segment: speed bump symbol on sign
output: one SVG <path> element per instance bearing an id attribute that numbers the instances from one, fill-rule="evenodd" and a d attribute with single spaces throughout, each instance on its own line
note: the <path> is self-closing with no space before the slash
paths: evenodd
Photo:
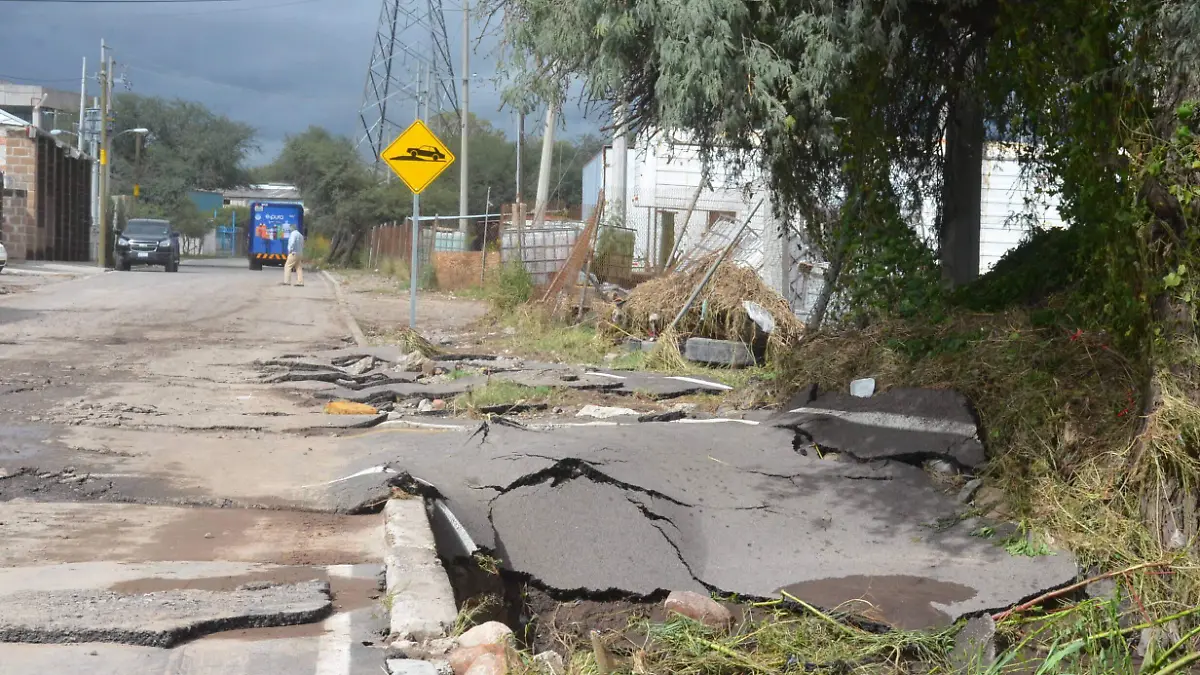
<path id="1" fill-rule="evenodd" d="M 381 157 L 405 184 L 415 193 L 420 193 L 430 185 L 440 174 L 454 162 L 455 157 L 446 146 L 421 120 L 417 120 L 396 138 L 383 152 Z"/>

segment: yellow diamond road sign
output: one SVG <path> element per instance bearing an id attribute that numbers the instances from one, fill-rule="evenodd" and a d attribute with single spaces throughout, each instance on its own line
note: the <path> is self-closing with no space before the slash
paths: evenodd
<path id="1" fill-rule="evenodd" d="M 384 150 L 381 157 L 389 166 L 414 193 L 420 193 L 430 185 L 440 174 L 454 162 L 455 158 L 446 146 L 421 120 L 417 120 L 404 131 Z"/>

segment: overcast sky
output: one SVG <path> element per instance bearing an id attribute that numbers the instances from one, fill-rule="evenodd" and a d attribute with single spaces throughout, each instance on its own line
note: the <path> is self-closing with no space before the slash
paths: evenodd
<path id="1" fill-rule="evenodd" d="M 87 56 L 89 71 L 96 71 L 101 39 L 106 40 L 135 93 L 198 100 L 218 112 L 258 128 L 261 151 L 254 163 L 268 161 L 281 149 L 284 137 L 315 124 L 349 136 L 359 132 L 358 112 L 380 12 L 380 0 L 234 0 L 226 2 L 136 3 L 59 3 L 39 0 L 0 3 L 5 39 L 0 41 L 0 78 L 78 91 L 82 57 Z M 471 110 L 515 136 L 516 116 L 508 110 L 501 111 L 494 37 L 473 48 L 471 69 L 476 76 L 471 89 Z M 576 104 L 565 110 L 566 128 L 557 132 L 567 136 L 596 131 L 601 123 L 596 113 L 587 114 Z M 445 12 L 456 74 L 460 72 L 461 11 Z M 424 52 L 429 41 L 422 30 L 411 29 L 408 38 Z M 541 116 L 527 117 L 526 131 L 540 134 Z M 473 21 L 473 32 L 477 37 L 483 26 Z M 410 102 L 401 102 L 408 121 Z"/>

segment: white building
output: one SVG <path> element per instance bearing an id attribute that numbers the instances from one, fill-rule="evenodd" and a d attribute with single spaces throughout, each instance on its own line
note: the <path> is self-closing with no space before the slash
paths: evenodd
<path id="1" fill-rule="evenodd" d="M 739 249 L 739 261 L 755 268 L 765 284 L 784 295 L 798 315 L 806 318 L 823 286 L 824 264 L 796 233 L 803 229 L 776 221 L 766 183 L 757 171 L 738 176 L 726 164 L 715 164 L 710 176 L 711 186 L 696 192 L 703 175 L 698 146 L 681 143 L 670 144 L 660 133 L 648 140 L 640 140 L 628 150 L 626 190 L 625 226 L 636 232 L 635 263 L 646 266 L 666 257 L 661 233 L 673 229 L 681 251 L 691 250 L 720 220 L 733 221 L 740 225 L 760 198 L 763 202 L 750 221 L 746 237 Z M 993 145 L 986 149 L 983 167 L 980 260 L 980 273 L 988 271 L 1009 250 L 1018 244 L 1033 221 L 1044 227 L 1063 226 L 1055 199 L 1037 199 L 1032 186 L 1023 178 L 1012 146 Z M 610 205 L 605 212 L 611 215 L 613 151 L 609 145 L 583 168 L 583 218 L 590 218 L 602 188 Z M 933 229 L 933 209 L 924 213 L 922 235 L 931 238 Z M 694 197 L 695 206 L 687 224 L 682 221 Z"/>
<path id="2" fill-rule="evenodd" d="M 268 183 L 266 184 L 253 184 L 243 187 L 227 190 L 222 193 L 224 205 L 248 207 L 254 201 L 303 204 L 302 197 L 299 189 L 295 185 L 278 183 Z"/>

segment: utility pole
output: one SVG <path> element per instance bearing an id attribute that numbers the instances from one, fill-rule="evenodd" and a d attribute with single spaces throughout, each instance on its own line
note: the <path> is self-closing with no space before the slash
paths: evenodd
<path id="1" fill-rule="evenodd" d="M 100 221 L 99 214 L 99 181 L 100 169 L 99 165 L 98 138 L 99 130 L 95 125 L 95 119 L 91 119 L 88 125 L 88 150 L 92 166 L 90 186 L 90 220 L 93 232 L 98 238 Z M 91 109 L 98 112 L 99 108 L 98 97 L 94 95 L 91 99 Z M 97 248 L 97 261 L 98 259 L 98 245 Z M 92 245 L 96 245 L 94 240 Z"/>
<path id="2" fill-rule="evenodd" d="M 103 268 L 108 266 L 108 188 L 108 150 L 109 136 L 108 129 L 109 83 L 111 78 L 110 61 L 106 55 L 107 48 L 102 39 L 101 48 L 101 68 L 99 77 L 100 89 L 99 121 L 100 125 L 99 170 L 99 222 L 98 264 Z"/>
<path id="3" fill-rule="evenodd" d="M 87 59 L 83 56 L 82 67 L 80 98 L 79 114 L 77 128 L 77 143 L 80 151 L 84 151 L 84 122 L 86 107 L 87 69 Z"/>
<path id="4" fill-rule="evenodd" d="M 525 113 L 522 111 L 518 113 L 518 126 L 516 144 L 516 178 L 515 203 L 519 204 L 523 202 L 522 179 L 523 147 L 524 133 Z"/>
<path id="5" fill-rule="evenodd" d="M 614 133 L 613 146 L 614 156 L 612 164 L 613 168 L 613 187 L 608 213 L 612 213 L 617 226 L 624 226 L 626 219 L 628 166 L 627 168 L 628 144 L 626 125 L 626 104 L 624 95 L 621 95 L 613 112 Z"/>
<path id="6" fill-rule="evenodd" d="M 459 221 L 459 231 L 465 236 L 468 231 L 468 221 L 466 217 L 468 213 L 468 158 L 470 115 L 469 109 L 470 53 L 470 23 L 469 0 L 463 0 L 462 5 L 463 18 L 462 51 L 462 71 L 461 124 L 460 162 Z"/>
<path id="7" fill-rule="evenodd" d="M 545 127 L 542 142 L 542 149 L 539 169 L 533 226 L 535 229 L 543 226 L 545 219 L 549 194 L 550 173 L 552 168 L 552 160 L 553 140 L 557 107 L 554 102 L 547 105 Z"/>

